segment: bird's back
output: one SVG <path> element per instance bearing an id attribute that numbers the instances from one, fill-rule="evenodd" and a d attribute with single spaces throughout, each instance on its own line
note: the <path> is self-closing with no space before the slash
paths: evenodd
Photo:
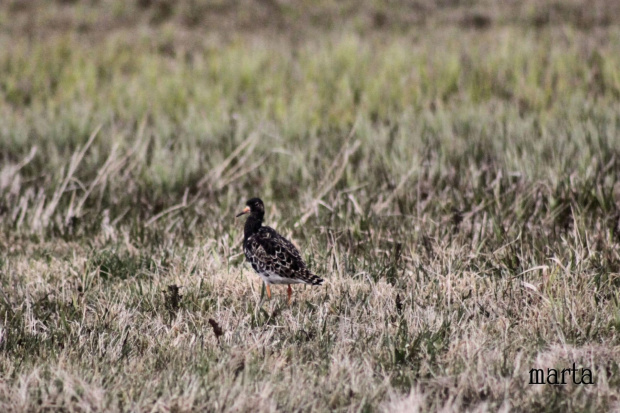
<path id="1" fill-rule="evenodd" d="M 284 284 L 301 283 L 315 285 L 321 285 L 324 280 L 309 271 L 298 250 L 291 242 L 277 233 L 274 229 L 267 226 L 262 226 L 259 230 L 247 238 L 244 242 L 244 250 L 246 257 L 251 264 L 254 270 L 262 276 L 266 282 L 274 284 Z"/>

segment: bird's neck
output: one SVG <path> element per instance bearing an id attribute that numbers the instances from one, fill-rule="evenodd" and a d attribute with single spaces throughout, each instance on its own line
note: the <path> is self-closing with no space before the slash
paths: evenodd
<path id="1" fill-rule="evenodd" d="M 255 215 L 256 214 L 251 214 L 246 221 L 244 229 L 244 240 L 246 240 L 252 235 L 259 231 L 260 227 L 262 226 L 263 216 Z"/>

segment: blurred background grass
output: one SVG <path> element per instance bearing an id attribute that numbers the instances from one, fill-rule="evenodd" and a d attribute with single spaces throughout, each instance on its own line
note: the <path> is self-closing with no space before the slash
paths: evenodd
<path id="1" fill-rule="evenodd" d="M 353 127 L 361 144 L 340 186 L 368 184 L 362 205 L 366 211 L 378 196 L 385 179 L 397 180 L 434 155 L 443 171 L 454 166 L 454 162 L 468 162 L 467 150 L 491 158 L 493 166 L 534 179 L 582 173 L 595 161 L 606 166 L 618 147 L 615 135 L 620 84 L 618 49 L 620 34 L 613 22 L 615 2 L 402 2 L 341 2 L 297 3 L 262 1 L 231 2 L 163 1 L 7 2 L 2 7 L 0 110 L 2 157 L 17 164 L 35 145 L 39 153 L 20 170 L 26 186 L 52 194 L 62 180 L 66 162 L 100 124 L 102 128 L 77 172 L 80 182 L 92 182 L 113 152 L 114 157 L 140 157 L 130 171 L 101 183 L 95 213 L 108 208 L 114 217 L 140 198 L 153 214 L 179 201 L 186 189 L 195 194 L 215 185 L 204 177 L 253 133 L 257 138 L 247 161 L 269 159 L 260 169 L 214 191 L 226 206 L 256 191 L 275 202 L 285 200 L 301 186 L 315 186 Z M 10 210 L 20 196 L 3 196 L 3 209 Z M 399 212 L 410 213 L 417 202 L 400 202 Z M 66 193 L 59 202 L 70 202 Z"/>

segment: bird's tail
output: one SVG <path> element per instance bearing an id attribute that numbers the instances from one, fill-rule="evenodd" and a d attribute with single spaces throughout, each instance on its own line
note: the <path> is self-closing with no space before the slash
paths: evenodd
<path id="1" fill-rule="evenodd" d="M 308 271 L 306 282 L 307 284 L 319 286 L 323 284 L 324 280 L 318 276 L 309 272 Z"/>

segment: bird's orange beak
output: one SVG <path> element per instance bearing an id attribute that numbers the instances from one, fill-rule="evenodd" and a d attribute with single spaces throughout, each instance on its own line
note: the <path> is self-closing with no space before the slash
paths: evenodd
<path id="1" fill-rule="evenodd" d="M 250 212 L 250 207 L 246 206 L 243 210 L 243 211 L 236 215 L 236 217 L 239 217 L 245 214 L 251 213 Z"/>

